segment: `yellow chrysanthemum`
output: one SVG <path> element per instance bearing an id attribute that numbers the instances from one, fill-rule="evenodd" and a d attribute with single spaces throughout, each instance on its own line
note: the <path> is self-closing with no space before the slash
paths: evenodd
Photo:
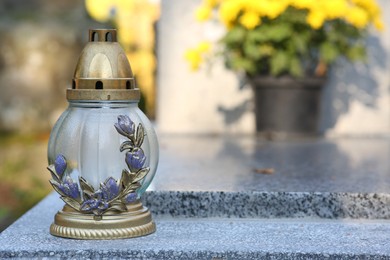
<path id="1" fill-rule="evenodd" d="M 325 16 L 322 12 L 318 11 L 312 11 L 308 14 L 306 22 L 314 29 L 319 29 L 323 24 L 325 20 Z"/>
<path id="2" fill-rule="evenodd" d="M 254 28 L 258 25 L 259 25 L 261 21 L 259 15 L 253 12 L 245 12 L 240 18 L 240 22 L 243 26 L 249 30 L 253 29 Z"/>
<path id="3" fill-rule="evenodd" d="M 255 13 L 261 17 L 262 16 L 266 16 L 271 19 L 273 19 L 280 15 L 281 13 L 285 11 L 289 4 L 289 0 L 281 0 L 277 1 L 267 0 L 256 1 L 250 0 L 243 0 L 242 2 L 242 6 L 245 11 Z"/>
<path id="4" fill-rule="evenodd" d="M 231 28 L 238 15 L 242 8 L 242 3 L 238 0 L 226 0 L 221 3 L 219 10 L 219 17 L 221 21 L 227 28 Z"/>
<path id="5" fill-rule="evenodd" d="M 211 11 L 210 7 L 203 5 L 204 6 L 200 6 L 196 11 L 195 16 L 198 21 L 202 22 L 208 20 L 211 16 Z"/>
<path id="6" fill-rule="evenodd" d="M 352 0 L 352 2 L 366 10 L 371 16 L 376 17 L 380 15 L 380 9 L 376 2 L 372 0 Z"/>
<path id="7" fill-rule="evenodd" d="M 209 42 L 203 41 L 204 42 L 200 42 L 196 48 L 188 49 L 185 53 L 185 59 L 189 62 L 191 70 L 198 70 L 200 67 L 200 65 L 203 61 L 205 54 L 210 51 L 211 45 Z"/>
<path id="8" fill-rule="evenodd" d="M 372 21 L 374 26 L 380 31 L 384 30 L 384 25 L 382 20 L 380 7 L 378 5 L 375 0 L 352 0 L 353 4 L 354 3 L 366 11 L 368 16 L 368 21 L 366 22 Z"/>
<path id="9" fill-rule="evenodd" d="M 242 6 L 242 11 L 245 12 L 255 13 L 259 15 L 260 16 L 264 15 L 264 6 L 266 1 L 256 1 L 248 0 L 244 0 L 241 2 Z"/>
<path id="10" fill-rule="evenodd" d="M 209 42 L 203 41 L 204 42 L 200 42 L 196 49 L 201 53 L 205 53 L 209 51 L 211 47 L 211 44 Z"/>
<path id="11" fill-rule="evenodd" d="M 380 31 L 383 31 L 384 30 L 384 26 L 383 21 L 379 18 L 375 18 L 373 22 L 375 27 L 376 28 Z"/>
<path id="12" fill-rule="evenodd" d="M 332 19 L 344 17 L 348 10 L 348 5 L 347 1 L 343 0 L 327 0 L 322 2 L 322 6 L 321 8 L 327 18 Z"/>
<path id="13" fill-rule="evenodd" d="M 111 17 L 112 13 L 112 9 L 115 8 L 113 1 L 109 0 L 86 0 L 85 2 L 85 6 L 87 11 L 92 18 L 100 22 L 107 22 Z"/>
<path id="14" fill-rule="evenodd" d="M 136 6 L 142 3 L 141 2 L 140 0 L 112 0 L 110 1 L 116 4 L 116 6 L 117 6 L 129 12 L 132 12 L 136 10 Z M 99 0 L 96 0 L 94 1 L 99 2 Z"/>
<path id="15" fill-rule="evenodd" d="M 118 39 L 121 43 L 121 44 L 128 45 L 129 45 L 135 41 L 135 39 L 137 36 L 134 32 L 131 27 L 127 26 L 129 25 L 127 24 L 122 21 L 120 21 L 117 26 L 118 32 L 117 31 Z"/>
<path id="16" fill-rule="evenodd" d="M 127 58 L 131 61 L 132 61 L 131 67 L 134 74 L 137 75 L 137 81 L 141 81 L 145 82 L 151 80 L 151 77 L 146 75 L 151 72 L 144 68 L 154 68 L 156 64 L 156 62 L 154 54 L 148 51 L 144 50 L 138 50 L 138 51 L 131 53 L 127 53 Z M 149 81 L 147 85 L 151 84 Z"/>
<path id="17" fill-rule="evenodd" d="M 202 59 L 201 55 L 198 50 L 192 49 L 190 49 L 185 52 L 185 59 L 189 62 L 191 70 L 198 70 L 202 61 Z"/>
<path id="18" fill-rule="evenodd" d="M 266 15 L 270 18 L 273 19 L 277 17 L 282 13 L 285 11 L 289 4 L 289 2 L 284 0 L 279 0 L 281 1 L 273 1 L 268 3 L 270 3 L 269 7 L 268 12 Z"/>
<path id="19" fill-rule="evenodd" d="M 369 21 L 369 17 L 367 12 L 363 9 L 360 7 L 352 7 L 348 13 L 347 12 L 346 20 L 356 27 L 359 28 L 363 28 L 367 25 Z"/>

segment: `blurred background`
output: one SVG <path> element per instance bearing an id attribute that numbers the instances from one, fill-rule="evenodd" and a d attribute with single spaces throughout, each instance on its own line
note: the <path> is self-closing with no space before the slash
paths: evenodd
<path id="1" fill-rule="evenodd" d="M 70 85 L 79 54 L 88 40 L 88 28 L 117 28 L 119 40 L 131 61 L 133 71 L 137 76 L 137 84 L 142 88 L 142 99 L 140 105 L 150 118 L 154 118 L 155 64 L 155 23 L 159 14 L 159 2 L 147 1 L 81 1 L 77 0 L 63 1 L 37 0 L 28 1 L 18 0 L 6 0 L 0 2 L 0 86 L 0 231 L 40 200 L 52 190 L 48 181 L 47 162 L 47 144 L 51 128 L 67 105 L 65 91 Z"/>
<path id="2" fill-rule="evenodd" d="M 56 120 L 66 107 L 65 89 L 69 88 L 78 56 L 88 39 L 88 28 L 118 28 L 118 38 L 129 58 L 138 85 L 142 91 L 141 107 L 149 117 L 156 120 L 157 131 L 161 134 L 255 134 L 251 88 L 242 85 L 234 73 L 225 69 L 221 61 L 216 61 L 212 69 L 205 68 L 196 73 L 190 71 L 183 55 L 187 49 L 203 39 L 214 41 L 221 35 L 221 28 L 213 23 L 198 24 L 194 18 L 194 10 L 199 6 L 200 0 L 118 0 L 114 1 L 102 0 L 73 0 L 61 1 L 39 0 L 1 0 L 0 5 L 0 199 L 0 231 L 49 193 L 51 189 L 48 179 L 46 151 L 50 131 Z M 366 63 L 348 64 L 342 60 L 332 67 L 322 99 L 321 129 L 325 136 L 388 136 L 390 128 L 390 71 L 389 64 L 390 42 L 390 8 L 386 7 L 386 0 L 380 2 L 385 28 L 382 32 L 373 31 L 367 40 L 368 59 Z"/>

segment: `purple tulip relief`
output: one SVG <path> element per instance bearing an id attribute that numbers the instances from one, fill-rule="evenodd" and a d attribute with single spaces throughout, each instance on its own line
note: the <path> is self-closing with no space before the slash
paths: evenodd
<path id="1" fill-rule="evenodd" d="M 96 210 L 99 212 L 97 213 L 101 213 L 109 207 L 109 205 L 107 202 L 94 198 L 92 199 L 90 199 L 83 202 L 80 208 L 83 211 L 88 212 Z"/>
<path id="2" fill-rule="evenodd" d="M 125 158 L 126 163 L 131 171 L 133 172 L 137 172 L 139 170 L 144 166 L 146 159 L 145 155 L 142 149 L 140 148 L 135 148 L 131 151 L 126 153 L 126 160 Z"/>
<path id="3" fill-rule="evenodd" d="M 125 198 L 125 202 L 127 203 L 131 203 L 134 202 L 137 198 L 137 194 L 135 192 L 131 192 L 133 193 L 129 193 Z"/>
<path id="4" fill-rule="evenodd" d="M 98 190 L 91 186 L 81 175 L 78 182 L 74 181 L 66 171 L 67 167 L 67 162 L 64 156 L 60 154 L 55 158 L 54 164 L 50 165 L 48 168 L 52 175 L 50 182 L 58 193 L 60 193 L 61 197 L 71 208 L 84 213 L 92 213 L 95 215 L 103 215 L 107 210 L 123 212 L 127 211 L 126 204 L 135 202 L 138 198 L 137 189 L 142 186 L 140 181 L 149 173 L 149 168 L 145 167 L 146 159 L 144 151 L 141 147 L 143 143 L 145 134 L 144 128 L 142 124 L 138 124 L 136 129 L 135 124 L 127 115 L 118 115 L 118 122 L 114 125 L 119 134 L 129 139 L 124 141 L 118 149 L 122 152 L 126 150 L 125 161 L 129 169 L 123 169 L 121 179 L 117 180 L 112 177 L 107 178 L 100 186 Z"/>
<path id="5" fill-rule="evenodd" d="M 62 179 L 64 173 L 67 167 L 67 163 L 65 157 L 63 155 L 59 154 L 56 158 L 54 163 L 55 169 L 56 172 L 59 178 Z"/>
<path id="6" fill-rule="evenodd" d="M 134 134 L 135 129 L 135 125 L 133 121 L 126 115 L 119 115 L 118 118 L 118 122 L 114 124 L 115 127 L 119 134 L 120 134 L 131 139 Z"/>
<path id="7" fill-rule="evenodd" d="M 89 212 L 97 210 L 97 213 L 100 214 L 109 207 L 109 205 L 108 201 L 104 198 L 105 194 L 105 192 L 100 189 L 93 193 L 91 197 L 89 197 L 83 201 L 80 207 L 80 210 L 85 212 Z M 111 177 L 104 182 L 106 183 L 108 182 Z"/>
<path id="8" fill-rule="evenodd" d="M 63 193 L 71 198 L 76 199 L 78 199 L 80 196 L 79 188 L 77 183 L 73 182 L 72 177 L 71 179 L 68 175 L 60 185 L 59 188 Z"/>
<path id="9" fill-rule="evenodd" d="M 117 196 L 118 196 L 119 192 L 119 187 L 115 179 L 111 177 L 109 177 L 101 186 L 102 198 L 107 201 L 111 200 Z"/>

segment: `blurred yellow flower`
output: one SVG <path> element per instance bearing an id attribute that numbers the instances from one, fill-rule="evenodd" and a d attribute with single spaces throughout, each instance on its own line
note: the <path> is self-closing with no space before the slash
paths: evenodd
<path id="1" fill-rule="evenodd" d="M 190 49 L 188 49 L 185 53 L 185 59 L 189 62 L 191 70 L 198 70 L 200 67 L 200 65 L 203 61 L 205 54 L 210 51 L 211 45 L 209 42 L 203 41 L 204 42 L 200 42 L 197 47 Z"/>
<path id="2" fill-rule="evenodd" d="M 100 22 L 106 22 L 110 19 L 112 14 L 112 10 L 114 10 L 115 6 L 112 0 L 86 0 L 85 3 L 86 9 L 91 17 Z"/>
<path id="3" fill-rule="evenodd" d="M 146 3 L 148 1 L 132 0 L 111 0 L 112 3 L 113 1 L 116 5 L 117 6 L 127 11 L 132 12 L 136 10 L 136 5 L 141 3 L 144 2 Z M 96 2 L 100 0 L 95 0 Z"/>
<path id="4" fill-rule="evenodd" d="M 278 17 L 285 12 L 288 7 L 307 10 L 306 22 L 314 29 L 318 29 L 323 25 L 325 21 L 332 20 L 340 18 L 359 28 L 363 28 L 371 21 L 377 29 L 383 29 L 383 24 L 380 17 L 380 9 L 375 0 L 203 0 L 201 5 L 196 12 L 196 17 L 198 21 L 204 21 L 210 19 L 213 9 L 218 10 L 219 19 L 229 30 L 237 24 L 241 24 L 246 28 L 251 30 L 261 23 L 263 17 L 274 19 Z"/>
<path id="5" fill-rule="evenodd" d="M 349 22 L 353 25 L 358 28 L 364 28 L 367 24 L 369 21 L 369 17 L 366 11 L 360 7 L 352 7 L 347 14 L 346 19 Z"/>
<path id="6" fill-rule="evenodd" d="M 238 0 L 226 0 L 221 3 L 219 10 L 219 17 L 221 21 L 227 28 L 231 28 L 231 27 L 236 19 L 242 8 L 241 2 Z"/>
<path id="7" fill-rule="evenodd" d="M 121 20 L 120 19 L 117 23 L 118 32 L 117 30 L 118 39 L 121 43 L 122 44 L 126 46 L 131 44 L 134 43 L 136 36 L 133 31 L 131 27 L 128 26 L 125 21 Z"/>
<path id="8" fill-rule="evenodd" d="M 308 13 L 307 20 L 306 20 L 309 25 L 314 29 L 319 29 L 323 24 L 325 20 L 325 16 L 322 12 L 318 11 L 312 11 Z"/>
<path id="9" fill-rule="evenodd" d="M 243 26 L 249 30 L 253 29 L 254 28 L 261 23 L 261 19 L 260 19 L 259 15 L 253 12 L 245 12 L 240 18 L 240 22 Z"/>
<path id="10" fill-rule="evenodd" d="M 209 51 L 211 47 L 211 44 L 209 42 L 203 41 L 202 43 L 201 41 L 197 47 L 197 50 L 201 53 L 205 53 Z"/>
<path id="11" fill-rule="evenodd" d="M 289 2 L 282 0 L 278 0 L 280 1 L 268 1 L 268 8 L 265 9 L 266 11 L 265 15 L 270 18 L 273 19 L 274 19 L 282 13 L 283 13 L 288 6 L 289 4 Z"/>
<path id="12" fill-rule="evenodd" d="M 198 70 L 202 61 L 201 53 L 195 49 L 190 49 L 185 52 L 185 59 L 189 62 L 191 70 Z"/>
<path id="13" fill-rule="evenodd" d="M 238 71 L 244 71 L 249 74 L 262 73 L 264 68 L 274 75 L 280 75 L 284 73 L 289 73 L 293 76 L 301 76 L 307 72 L 305 61 L 301 61 L 305 49 L 309 49 L 309 53 L 318 53 L 318 57 L 307 57 L 315 62 L 321 62 L 327 65 L 334 63 L 338 57 L 345 57 L 349 59 L 354 59 L 354 53 L 347 51 L 352 48 L 366 49 L 360 45 L 359 40 L 365 37 L 369 25 L 373 25 L 379 30 L 383 30 L 384 26 L 381 17 L 381 10 L 376 0 L 201 0 L 201 7 L 198 11 L 198 20 L 206 20 L 218 12 L 218 21 L 227 28 L 225 34 L 216 45 L 223 47 L 217 51 L 213 50 L 206 56 L 210 48 L 210 43 L 204 43 L 186 53 L 186 58 L 190 63 L 193 70 L 199 69 L 200 64 L 206 58 L 212 57 L 212 54 L 222 55 L 228 68 Z M 279 59 L 292 62 L 274 62 Z M 258 66 L 258 64 L 266 62 L 265 66 Z M 341 34 L 340 41 L 335 41 Z M 289 37 L 295 35 L 295 39 Z"/>
<path id="14" fill-rule="evenodd" d="M 380 31 L 383 31 L 384 29 L 384 25 L 382 20 L 378 18 L 375 18 L 373 22 L 374 22 L 374 26 Z"/>
<path id="15" fill-rule="evenodd" d="M 376 17 L 380 15 L 380 9 L 376 2 L 372 0 L 352 0 L 352 2 L 366 10 L 371 16 Z"/>
<path id="16" fill-rule="evenodd" d="M 205 21 L 209 19 L 211 15 L 211 11 L 210 7 L 204 5 L 202 6 L 201 6 L 197 9 L 195 14 L 196 20 L 201 21 L 199 22 Z"/>
<path id="17" fill-rule="evenodd" d="M 287 7 L 289 3 L 288 0 L 278 0 L 280 1 L 266 0 L 257 1 L 249 0 L 243 0 L 242 2 L 241 0 L 242 8 L 247 12 L 255 13 L 261 17 L 262 16 L 266 16 L 269 18 L 273 19 L 275 18 L 283 12 Z"/>
<path id="18" fill-rule="evenodd" d="M 347 13 L 348 9 L 348 4 L 346 0 L 325 0 L 327 1 L 322 1 L 322 6 L 320 7 L 327 18 L 331 19 L 340 18 L 344 16 Z"/>

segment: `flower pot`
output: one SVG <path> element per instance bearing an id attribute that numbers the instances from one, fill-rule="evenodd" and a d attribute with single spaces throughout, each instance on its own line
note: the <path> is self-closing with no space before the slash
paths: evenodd
<path id="1" fill-rule="evenodd" d="M 316 136 L 320 135 L 318 126 L 319 122 L 320 103 L 321 91 L 325 83 L 325 78 L 311 77 L 296 79 L 289 77 L 258 76 L 250 79 L 249 81 L 253 88 L 254 92 L 256 123 L 256 128 L 258 133 L 268 136 L 277 134 L 289 137 L 295 137 Z"/>

